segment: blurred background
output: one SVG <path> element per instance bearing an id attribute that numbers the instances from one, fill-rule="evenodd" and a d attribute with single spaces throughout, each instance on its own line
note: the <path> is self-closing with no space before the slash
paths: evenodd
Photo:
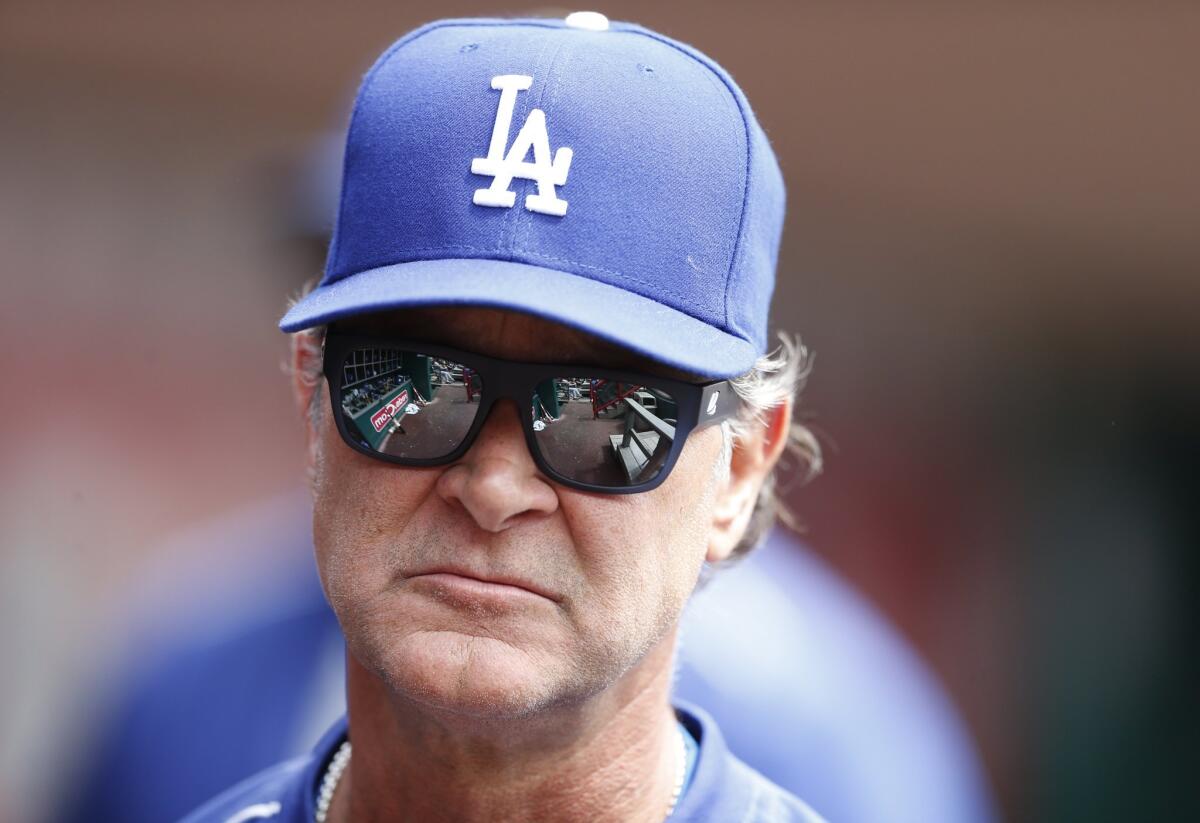
<path id="1" fill-rule="evenodd" d="M 744 87 L 782 160 L 790 203 L 773 318 L 818 352 L 803 414 L 830 448 L 824 476 L 787 492 L 811 546 L 871 597 L 945 681 L 977 741 L 1002 811 L 1009 820 L 1199 819 L 1200 727 L 1197 686 L 1200 411 L 1200 6 L 1189 2 L 604 2 L 597 10 L 654 28 L 714 55 Z M 133 612 L 152 622 L 156 604 L 235 578 L 253 580 L 258 559 L 179 533 L 296 487 L 302 474 L 301 431 L 281 369 L 287 340 L 274 328 L 287 294 L 320 270 L 325 215 L 305 211 L 323 181 L 303 174 L 343 122 L 359 76 L 392 39 L 429 18 L 532 11 L 521 6 L 459 2 L 92 3 L 9 0 L 0 5 L 0 231 L 4 288 L 0 351 L 5 380 L 0 455 L 0 820 L 38 820 L 62 794 L 98 719 L 87 709 L 126 640 Z"/>

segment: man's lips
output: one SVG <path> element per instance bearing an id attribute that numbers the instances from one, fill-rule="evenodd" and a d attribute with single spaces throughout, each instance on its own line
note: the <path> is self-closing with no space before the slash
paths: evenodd
<path id="1" fill-rule="evenodd" d="M 460 568 L 446 566 L 427 569 L 407 576 L 411 581 L 424 580 L 433 584 L 453 586 L 478 593 L 483 596 L 507 595 L 522 593 L 536 596 L 557 602 L 561 599 L 552 592 L 532 582 L 519 577 L 493 574 L 484 574 Z"/>

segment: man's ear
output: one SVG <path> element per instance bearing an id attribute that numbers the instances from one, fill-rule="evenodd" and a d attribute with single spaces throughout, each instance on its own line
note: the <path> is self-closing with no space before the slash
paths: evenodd
<path id="1" fill-rule="evenodd" d="M 792 404 L 789 400 L 770 409 L 764 414 L 762 423 L 750 425 L 744 435 L 736 438 L 733 444 L 728 481 L 723 489 L 719 492 L 715 508 L 706 559 L 711 564 L 728 558 L 746 532 L 763 484 L 783 453 L 787 443 L 791 422 Z"/>
<path id="2" fill-rule="evenodd" d="M 314 381 L 310 376 L 321 374 L 321 347 L 317 344 L 315 336 L 307 332 L 299 332 L 291 336 L 290 347 L 290 370 L 294 400 L 305 427 L 306 437 L 311 465 L 317 440 L 313 410 L 314 396 L 319 389 L 321 383 L 319 379 Z"/>

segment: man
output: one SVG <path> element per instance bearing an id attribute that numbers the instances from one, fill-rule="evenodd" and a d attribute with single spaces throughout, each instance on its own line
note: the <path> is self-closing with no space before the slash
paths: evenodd
<path id="1" fill-rule="evenodd" d="M 255 777 L 195 813 L 190 820 L 817 820 L 809 807 L 735 760 L 702 710 L 669 705 L 676 623 L 706 564 L 718 564 L 750 548 L 769 522 L 772 470 L 787 442 L 800 354 L 793 346 L 765 358 L 766 320 L 783 213 L 783 182 L 772 152 L 743 95 L 725 72 L 701 54 L 647 30 L 582 13 L 564 21 L 444 21 L 418 29 L 385 52 L 363 81 L 351 121 L 337 227 L 322 285 L 288 312 L 281 325 L 293 333 L 296 394 L 307 417 L 315 550 L 322 583 L 347 640 L 347 721 L 333 727 L 311 755 Z M 471 376 L 435 387 L 430 375 L 443 369 Z M 589 386 L 586 400 L 559 390 L 570 384 Z"/>

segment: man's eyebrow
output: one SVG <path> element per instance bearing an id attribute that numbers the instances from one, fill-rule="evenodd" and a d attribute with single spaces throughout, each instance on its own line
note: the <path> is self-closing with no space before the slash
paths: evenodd
<path id="1" fill-rule="evenodd" d="M 549 346 L 549 354 L 554 358 L 587 365 L 610 365 L 615 363 L 638 365 L 638 359 L 636 355 L 613 345 L 584 338 L 579 338 L 569 343 L 560 342 Z"/>
<path id="2" fill-rule="evenodd" d="M 560 341 L 557 345 L 551 344 L 550 348 L 552 356 L 576 364 L 644 372 L 648 374 L 666 373 L 668 368 L 638 353 L 602 339 L 579 332 L 573 335 L 570 342 Z"/>
<path id="3" fill-rule="evenodd" d="M 531 362 L 622 370 L 691 383 L 705 382 L 705 379 L 666 365 L 613 342 L 581 330 L 564 327 L 556 334 L 546 335 L 536 356 L 515 359 Z M 445 334 L 445 317 L 442 312 L 417 309 L 403 319 L 410 332 L 406 335 L 396 335 L 392 327 L 396 320 L 391 318 L 359 325 L 350 321 L 348 331 L 383 336 L 406 336 L 416 342 L 422 339 L 467 352 L 478 350 L 459 334 Z"/>

